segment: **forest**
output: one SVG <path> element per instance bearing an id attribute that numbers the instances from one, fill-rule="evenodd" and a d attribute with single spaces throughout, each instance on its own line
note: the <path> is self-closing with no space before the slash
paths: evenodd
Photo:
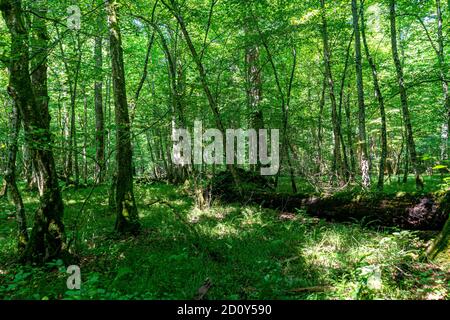
<path id="1" fill-rule="evenodd" d="M 450 160 L 449 31 L 450 1 L 439 0 L 0 0 L 0 300 L 450 300 Z"/>

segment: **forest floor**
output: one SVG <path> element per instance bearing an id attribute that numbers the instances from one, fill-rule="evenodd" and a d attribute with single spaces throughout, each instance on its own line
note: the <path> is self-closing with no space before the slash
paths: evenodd
<path id="1" fill-rule="evenodd" d="M 359 224 L 337 224 L 309 217 L 301 211 L 284 213 L 248 205 L 214 203 L 210 209 L 203 211 L 197 209 L 183 188 L 162 184 L 136 185 L 135 191 L 142 225 L 142 233 L 136 238 L 118 238 L 112 232 L 115 218 L 108 208 L 107 186 L 98 187 L 93 190 L 69 188 L 64 189 L 66 233 L 70 240 L 76 233 L 79 241 L 71 243 L 79 255 L 82 281 L 81 290 L 68 290 L 66 284 L 68 275 L 62 261 L 54 261 L 41 268 L 17 265 L 14 208 L 4 199 L 0 201 L 0 299 L 192 299 L 208 277 L 213 284 L 206 295 L 207 299 L 450 299 L 450 276 L 448 267 L 427 262 L 422 258 L 428 241 L 434 234 L 393 229 L 372 229 Z M 29 222 L 37 204 L 37 195 L 24 192 Z"/>

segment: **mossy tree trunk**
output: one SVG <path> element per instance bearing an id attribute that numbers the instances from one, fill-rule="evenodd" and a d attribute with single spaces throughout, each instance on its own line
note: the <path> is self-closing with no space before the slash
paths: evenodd
<path id="1" fill-rule="evenodd" d="M 29 238 L 27 228 L 25 210 L 22 197 L 18 188 L 16 181 L 16 162 L 18 146 L 18 137 L 21 125 L 21 118 L 16 104 L 13 101 L 10 121 L 11 123 L 8 150 L 8 161 L 5 176 L 5 180 L 7 184 L 7 189 L 14 203 L 16 211 L 16 218 L 18 229 L 18 248 L 20 253 L 22 253 L 26 247 Z"/>
<path id="2" fill-rule="evenodd" d="M 441 203 L 442 209 L 447 215 L 448 219 L 445 225 L 442 230 L 427 250 L 427 254 L 430 259 L 443 260 L 450 265 L 450 214 L 449 216 L 450 208 L 450 191 L 446 191 L 448 192 L 442 197 L 440 201 Z"/>
<path id="3" fill-rule="evenodd" d="M 118 3 L 114 0 L 105 1 L 108 18 L 110 35 L 110 50 L 112 70 L 113 87 L 115 107 L 116 135 L 116 142 L 117 146 L 116 153 L 116 164 L 117 180 L 115 196 L 117 217 L 115 227 L 116 231 L 123 234 L 129 233 L 134 234 L 139 231 L 140 226 L 136 204 L 133 189 L 132 153 L 130 123 L 125 82 L 125 77 L 121 36 L 116 9 Z"/>
<path id="4" fill-rule="evenodd" d="M 63 217 L 64 207 L 59 187 L 55 163 L 51 146 L 51 135 L 48 121 L 49 117 L 48 112 L 39 108 L 34 95 L 29 71 L 28 32 L 24 22 L 21 0 L 0 0 L 0 8 L 11 36 L 11 46 L 10 77 L 8 91 L 13 98 L 22 116 L 25 130 L 25 137 L 31 149 L 32 162 L 38 176 L 38 187 L 40 198 L 40 204 L 35 214 L 33 227 L 28 244 L 22 257 L 23 262 L 44 262 L 60 256 L 64 248 L 64 232 Z"/>
<path id="5" fill-rule="evenodd" d="M 396 7 L 396 0 L 390 0 L 389 4 L 390 14 L 391 43 L 392 49 L 392 54 L 395 66 L 401 101 L 403 119 L 405 130 L 405 137 L 407 149 L 414 172 L 416 181 L 416 186 L 418 190 L 423 190 L 423 182 L 420 176 L 418 160 L 416 149 L 411 121 L 407 91 L 405 83 L 403 67 L 399 55 L 398 51 L 397 28 L 396 20 L 397 16 Z"/>

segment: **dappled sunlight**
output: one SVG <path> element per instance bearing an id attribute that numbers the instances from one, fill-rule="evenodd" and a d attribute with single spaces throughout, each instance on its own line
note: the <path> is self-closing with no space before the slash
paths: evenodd
<path id="1" fill-rule="evenodd" d="M 255 207 L 217 204 L 208 209 L 200 210 L 194 206 L 192 200 L 173 186 L 136 186 L 142 231 L 136 238 L 117 238 L 112 232 L 115 214 L 102 206 L 103 214 L 98 214 L 99 202 L 107 187 L 100 187 L 87 199 L 88 191 L 83 192 L 74 203 L 68 203 L 66 209 L 67 233 L 72 236 L 72 222 L 78 221 L 81 230 L 78 251 L 82 255 L 81 266 L 87 273 L 86 286 L 95 291 L 89 293 L 92 297 L 105 295 L 104 287 L 114 287 L 109 292 L 111 298 L 124 294 L 131 285 L 137 293 L 137 297 L 155 298 L 176 298 L 190 299 L 195 288 L 207 278 L 213 279 L 214 288 L 210 293 L 211 298 L 235 298 L 246 299 L 295 298 L 358 299 L 362 297 L 397 298 L 411 297 L 411 293 L 393 287 L 399 277 L 408 280 L 424 270 L 418 259 L 418 250 L 423 244 L 414 233 L 406 232 L 381 233 L 352 224 L 345 225 L 331 224 L 319 219 L 310 217 L 301 212 L 293 214 Z M 15 231 L 14 220 L 8 219 L 0 231 L 0 255 L 4 262 L 16 249 L 11 236 Z M 420 295 L 428 299 L 447 297 L 448 291 L 443 282 L 430 281 L 425 283 Z M 49 284 L 60 281 L 61 276 L 48 274 L 44 278 Z M 78 216 L 80 203 L 87 201 L 83 215 Z M 49 286 L 42 286 L 41 292 L 54 292 Z M 307 292 L 302 288 L 318 288 L 319 292 Z M 417 270 L 404 268 L 406 264 L 417 265 Z M 7 264 L 1 268 L 7 275 L 10 271 Z M 381 281 L 377 277 L 376 269 L 381 271 Z"/>

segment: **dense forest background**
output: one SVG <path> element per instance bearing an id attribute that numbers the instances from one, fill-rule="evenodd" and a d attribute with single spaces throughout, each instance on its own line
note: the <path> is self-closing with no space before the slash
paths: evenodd
<path id="1" fill-rule="evenodd" d="M 438 0 L 347 0 L 332 1 L 276 0 L 105 0 L 58 1 L 38 0 L 0 0 L 0 227 L 0 297 L 7 299 L 267 299 L 448 299 L 450 275 L 449 222 L 450 153 L 449 144 L 450 102 L 448 82 L 449 2 Z M 220 160 L 213 164 L 177 163 L 174 159 L 174 131 L 181 127 L 193 133 L 196 121 L 202 121 L 203 129 L 279 129 L 279 170 L 273 177 L 260 175 L 261 163 L 227 164 Z M 70 265 L 80 266 L 82 283 L 80 291 L 66 288 L 66 268 Z"/>

